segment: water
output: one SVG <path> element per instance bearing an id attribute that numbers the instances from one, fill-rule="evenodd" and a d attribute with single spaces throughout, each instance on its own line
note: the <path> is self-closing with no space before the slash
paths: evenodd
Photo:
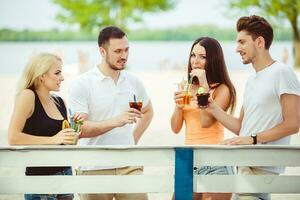
<path id="1" fill-rule="evenodd" d="M 92 42 L 4 42 L 0 43 L 0 74 L 20 74 L 27 62 L 29 57 L 35 52 L 50 52 L 60 54 L 64 59 L 64 64 L 67 68 L 78 64 L 80 53 L 87 61 L 87 65 L 91 67 L 95 64 L 100 62 L 101 58 L 98 49 L 97 42 L 90 41 Z M 187 65 L 188 55 L 193 42 L 171 41 L 164 42 L 156 41 L 134 42 L 130 42 L 130 53 L 128 63 L 127 65 L 130 70 L 152 70 L 180 68 Z M 232 70 L 244 69 L 245 67 L 242 63 L 239 55 L 235 51 L 236 42 L 221 42 L 225 57 L 226 63 L 229 69 Z M 272 55 L 275 60 L 282 60 L 284 48 L 286 48 L 289 54 L 288 64 L 292 65 L 292 42 L 274 42 L 270 50 Z"/>

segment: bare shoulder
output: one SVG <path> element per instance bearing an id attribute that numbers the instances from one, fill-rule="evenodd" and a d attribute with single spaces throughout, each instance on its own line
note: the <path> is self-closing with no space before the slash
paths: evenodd
<path id="1" fill-rule="evenodd" d="M 15 112 L 18 113 L 19 116 L 21 112 L 25 114 L 27 118 L 31 116 L 34 110 L 35 102 L 35 96 L 34 92 L 28 89 L 24 89 L 26 90 L 21 91 L 19 95 L 16 97 L 15 106 Z"/>
<path id="2" fill-rule="evenodd" d="M 34 92 L 33 91 L 29 89 L 24 89 L 26 90 L 21 91 L 19 95 L 17 97 L 18 100 L 26 101 L 30 101 L 34 102 L 35 96 Z"/>
<path id="3" fill-rule="evenodd" d="M 213 96 L 225 96 L 230 95 L 230 91 L 228 86 L 224 84 L 220 84 L 215 90 Z"/>
<path id="4" fill-rule="evenodd" d="M 21 91 L 19 95 L 16 98 L 16 104 L 17 104 L 23 107 L 26 107 L 32 110 L 34 108 L 35 96 L 34 92 L 33 91 L 29 89 L 24 89 L 26 90 Z"/>

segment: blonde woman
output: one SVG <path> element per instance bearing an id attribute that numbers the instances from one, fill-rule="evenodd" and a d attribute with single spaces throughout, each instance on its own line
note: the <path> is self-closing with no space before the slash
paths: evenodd
<path id="1" fill-rule="evenodd" d="M 59 91 L 61 83 L 64 79 L 62 75 L 62 60 L 57 56 L 47 53 L 40 53 L 31 58 L 22 75 L 16 97 L 14 109 L 11 119 L 8 132 L 10 133 L 8 139 L 10 145 L 44 145 L 75 144 L 77 141 L 78 136 L 73 129 L 62 129 L 62 123 L 64 119 L 67 119 L 67 112 L 65 104 L 61 97 L 53 95 L 49 92 L 54 91 Z M 65 166 L 59 167 L 26 167 L 26 175 L 72 175 L 71 167 Z M 54 194 L 25 194 L 25 200 L 40 199 L 73 199 L 73 194 L 62 194 L 58 195 Z"/>

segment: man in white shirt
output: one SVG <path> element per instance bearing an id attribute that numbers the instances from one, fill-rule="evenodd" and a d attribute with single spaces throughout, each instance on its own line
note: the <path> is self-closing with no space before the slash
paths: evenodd
<path id="1" fill-rule="evenodd" d="M 207 111 L 211 112 L 217 120 L 221 122 L 224 126 L 239 136 L 224 141 L 223 144 L 232 145 L 263 144 L 290 144 L 290 135 L 299 132 L 300 112 L 300 85 L 292 68 L 273 59 L 268 51 L 273 39 L 273 30 L 270 24 L 264 18 L 253 15 L 248 17 L 241 17 L 237 23 L 237 46 L 236 50 L 242 57 L 243 64 L 247 64 L 251 63 L 256 72 L 254 75 L 250 76 L 246 84 L 243 105 L 241 109 L 239 119 L 227 114 L 221 109 L 211 100 Z M 238 174 L 278 174 L 283 172 L 283 168 L 275 167 L 238 167 Z M 270 194 L 235 194 L 233 199 L 270 199 Z"/>
<path id="2" fill-rule="evenodd" d="M 152 120 L 153 112 L 151 102 L 147 94 L 141 81 L 136 77 L 124 70 L 127 60 L 129 52 L 129 47 L 128 40 L 125 33 L 120 29 L 114 26 L 110 26 L 103 29 L 99 34 L 98 40 L 99 52 L 102 58 L 102 62 L 89 71 L 78 77 L 71 85 L 69 95 L 69 104 L 72 112 L 80 113 L 82 117 L 85 121 L 82 127 L 81 137 L 78 144 L 83 146 L 90 145 L 133 145 L 137 143 Z M 96 166 L 92 167 L 81 167 L 77 172 L 78 175 L 134 175 L 142 173 L 142 167 L 114 166 Z M 106 200 L 119 199 L 125 200 L 130 199 L 143 200 L 147 200 L 147 194 L 80 194 L 80 198 L 85 200 L 102 199 Z M 141 110 L 129 107 L 129 101 L 142 101 L 143 105 Z"/>

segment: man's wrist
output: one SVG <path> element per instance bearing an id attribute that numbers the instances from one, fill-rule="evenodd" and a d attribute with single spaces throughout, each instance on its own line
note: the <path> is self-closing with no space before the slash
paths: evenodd
<path id="1" fill-rule="evenodd" d="M 121 127 L 119 126 L 121 126 L 117 118 L 118 117 L 115 117 L 111 119 L 111 124 L 110 122 L 111 128 Z"/>

